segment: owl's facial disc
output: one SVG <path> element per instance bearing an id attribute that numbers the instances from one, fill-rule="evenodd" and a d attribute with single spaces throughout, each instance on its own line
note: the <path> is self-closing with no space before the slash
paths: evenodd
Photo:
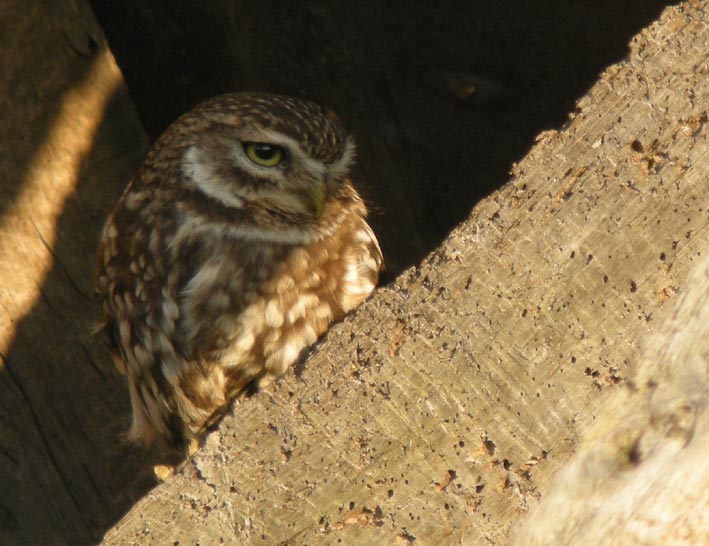
<path id="1" fill-rule="evenodd" d="M 279 169 L 281 173 L 267 173 L 268 179 L 279 180 L 277 187 L 285 192 L 278 196 L 271 195 L 271 198 L 277 197 L 274 203 L 281 208 L 292 209 L 294 204 L 290 196 L 289 187 L 294 186 L 293 195 L 297 197 L 297 202 L 305 208 L 309 214 L 318 218 L 322 212 L 327 195 L 320 166 L 315 164 L 314 172 L 309 173 L 307 169 L 298 168 L 305 164 L 304 157 L 299 148 L 295 153 L 291 152 L 292 143 L 280 144 L 275 144 L 271 142 L 255 142 L 242 140 L 241 144 L 247 159 L 257 167 L 269 169 Z M 291 179 L 305 175 L 308 183 L 302 184 L 293 184 Z M 298 162 L 293 161 L 294 154 Z M 295 209 L 302 208 L 296 205 Z"/>
<path id="2" fill-rule="evenodd" d="M 354 142 L 350 139 L 345 141 L 342 154 L 334 161 L 326 162 L 308 153 L 295 139 L 278 131 L 251 126 L 247 128 L 237 126 L 233 132 L 226 132 L 189 147 L 183 156 L 182 167 L 183 172 L 194 187 L 209 197 L 231 208 L 243 208 L 247 205 L 260 207 L 289 217 L 314 220 L 320 217 L 328 200 L 339 186 L 347 179 L 354 154 Z"/>
<path id="3" fill-rule="evenodd" d="M 243 171 L 254 183 L 241 186 L 235 190 L 243 199 L 276 211 L 316 218 L 320 216 L 330 193 L 330 178 L 327 164 L 308 154 L 295 139 L 274 130 L 253 127 L 243 131 L 232 151 L 235 168 Z"/>

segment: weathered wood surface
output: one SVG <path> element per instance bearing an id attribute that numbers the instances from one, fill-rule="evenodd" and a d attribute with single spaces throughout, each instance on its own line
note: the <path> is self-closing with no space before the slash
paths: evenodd
<path id="1" fill-rule="evenodd" d="M 627 376 L 641 339 L 663 332 L 661 319 L 688 285 L 687 274 L 709 250 L 708 217 L 707 66 L 708 18 L 701 2 L 667 9 L 660 21 L 634 39 L 628 61 L 610 68 L 579 104 L 565 129 L 544 134 L 529 155 L 515 167 L 511 182 L 476 207 L 469 218 L 421 266 L 408 272 L 329 333 L 299 372 L 269 386 L 237 406 L 207 442 L 207 446 L 173 476 L 141 500 L 105 538 L 104 544 L 410 544 L 507 543 L 511 526 L 526 514 L 576 447 L 578 436 L 588 429 Z"/>
<path id="2" fill-rule="evenodd" d="M 0 545 L 77 545 L 94 543 L 152 483 L 141 454 L 128 449 L 117 440 L 128 421 L 128 404 L 123 381 L 89 332 L 93 312 L 91 274 L 95 244 L 104 217 L 145 152 L 146 140 L 123 86 L 121 76 L 89 11 L 81 2 L 16 0 L 0 2 L 0 278 Z"/>
<path id="3" fill-rule="evenodd" d="M 706 255 L 686 283 L 686 288 L 670 315 L 655 334 L 647 337 L 637 370 L 627 388 L 614 395 L 597 422 L 586 435 L 573 459 L 567 463 L 544 495 L 540 504 L 517 534 L 517 545 L 579 545 L 596 544 L 624 546 L 643 545 L 709 545 L 709 410 L 709 259 Z"/>

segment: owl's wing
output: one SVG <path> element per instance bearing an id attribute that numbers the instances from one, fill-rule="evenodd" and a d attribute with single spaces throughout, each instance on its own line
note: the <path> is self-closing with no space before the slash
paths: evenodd
<path id="1" fill-rule="evenodd" d="M 94 300 L 96 304 L 96 318 L 91 331 L 99 337 L 106 345 L 114 361 L 115 366 L 122 375 L 126 375 L 126 367 L 125 358 L 116 335 L 116 324 L 112 310 L 111 299 L 114 292 L 114 284 L 111 279 L 109 269 L 112 257 L 116 253 L 117 233 L 111 219 L 104 227 L 97 251 L 94 273 Z"/>
<path id="2" fill-rule="evenodd" d="M 133 420 L 128 435 L 130 439 L 149 442 L 158 434 L 178 445 L 182 438 L 182 423 L 176 417 L 175 387 L 180 375 L 188 366 L 180 347 L 175 345 L 173 335 L 179 311 L 178 306 L 177 279 L 168 278 L 166 265 L 161 262 L 166 253 L 155 250 L 165 247 L 158 229 L 151 229 L 152 223 L 136 216 L 139 212 L 129 210 L 120 204 L 105 225 L 98 251 L 95 275 L 95 294 L 98 305 L 98 320 L 95 331 L 102 336 L 113 356 L 117 369 L 127 376 L 133 411 Z"/>
<path id="3" fill-rule="evenodd" d="M 339 293 L 340 302 L 344 311 L 347 312 L 359 305 L 369 296 L 376 286 L 379 274 L 383 267 L 383 257 L 378 241 L 372 229 L 363 218 L 359 218 L 352 226 L 346 236 L 349 240 L 349 244 L 344 244 L 343 257 L 343 270 Z"/>

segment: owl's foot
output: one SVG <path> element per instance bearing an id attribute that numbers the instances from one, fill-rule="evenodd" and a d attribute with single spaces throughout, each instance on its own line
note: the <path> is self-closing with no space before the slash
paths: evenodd
<path id="1" fill-rule="evenodd" d="M 174 465 L 168 464 L 159 464 L 153 466 L 153 473 L 158 482 L 161 483 L 165 481 L 174 474 L 177 469 L 185 462 L 182 461 Z M 184 447 L 184 453 L 188 459 L 189 458 L 196 454 L 204 444 L 204 439 L 192 438 L 187 440 Z"/>
<path id="2" fill-rule="evenodd" d="M 158 482 L 161 483 L 167 480 L 169 477 L 173 475 L 177 467 L 178 466 L 164 465 L 154 465 L 153 468 L 153 473 Z"/>

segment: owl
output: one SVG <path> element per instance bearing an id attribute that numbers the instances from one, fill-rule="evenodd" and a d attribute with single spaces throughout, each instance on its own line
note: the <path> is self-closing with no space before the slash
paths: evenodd
<path id="1" fill-rule="evenodd" d="M 171 446 L 182 447 L 200 436 L 240 392 L 264 376 L 281 376 L 329 326 L 365 300 L 375 288 L 383 260 L 379 244 L 367 221 L 367 209 L 349 179 L 356 146 L 335 115 L 315 104 L 286 96 L 261 93 L 237 93 L 211 99 L 178 119 L 157 141 L 105 223 L 98 249 L 95 288 L 99 311 L 97 330 L 105 337 L 119 371 L 126 375 L 133 413 L 129 437 L 137 441 L 165 440 Z"/>

